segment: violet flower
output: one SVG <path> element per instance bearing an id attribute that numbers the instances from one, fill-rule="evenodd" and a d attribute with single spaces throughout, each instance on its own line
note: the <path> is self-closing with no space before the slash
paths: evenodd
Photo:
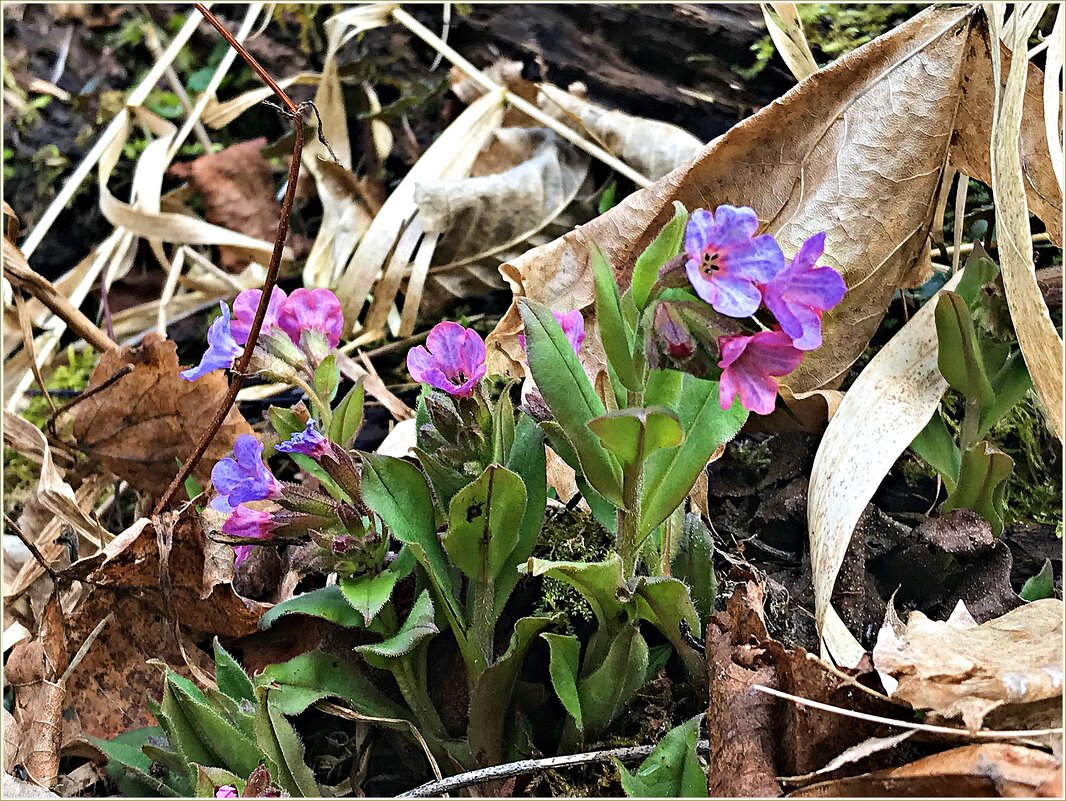
<path id="1" fill-rule="evenodd" d="M 299 345 L 302 331 L 313 330 L 318 331 L 325 335 L 330 347 L 337 347 L 343 328 L 343 315 L 340 302 L 334 293 L 327 289 L 319 288 L 310 290 L 301 288 L 293 291 L 281 307 L 277 324 Z"/>
<path id="2" fill-rule="evenodd" d="M 224 785 L 216 788 L 214 795 L 215 798 L 238 798 L 239 796 L 236 787 L 233 785 Z"/>
<path id="3" fill-rule="evenodd" d="M 721 360 L 719 364 L 723 371 L 720 381 L 720 406 L 724 409 L 730 408 L 738 394 L 743 408 L 761 415 L 769 415 L 775 407 L 778 384 L 774 377 L 788 374 L 798 366 L 804 354 L 793 345 L 789 336 L 782 330 L 760 332 L 753 335 L 735 335 L 720 337 L 719 342 Z"/>
<path id="4" fill-rule="evenodd" d="M 231 368 L 243 349 L 235 340 L 231 332 L 230 311 L 228 305 L 220 302 L 221 316 L 212 322 L 207 335 L 208 347 L 203 356 L 199 365 L 181 372 L 181 377 L 188 381 L 194 381 L 215 370 Z"/>
<path id="5" fill-rule="evenodd" d="M 250 329 L 262 295 L 262 289 L 248 289 L 239 293 L 233 303 L 233 312 L 234 318 L 230 328 L 235 342 L 242 345 L 247 342 Z M 272 327 L 278 326 L 278 321 L 281 310 L 287 299 L 285 291 L 276 286 L 273 287 L 261 329 L 262 333 L 268 333 Z"/>
<path id="6" fill-rule="evenodd" d="M 840 302 L 847 289 L 842 277 L 832 267 L 815 265 L 824 252 L 825 233 L 820 232 L 807 239 L 790 263 L 763 288 L 763 299 L 766 306 L 774 315 L 783 331 L 791 337 L 796 348 L 805 351 L 819 348 L 822 342 L 822 313 Z"/>
<path id="7" fill-rule="evenodd" d="M 219 495 L 225 496 L 230 506 L 236 506 L 244 502 L 275 498 L 280 495 L 280 484 L 262 460 L 263 446 L 254 436 L 243 434 L 238 436 L 234 446 L 234 458 L 225 458 L 216 463 L 212 471 L 212 483 Z"/>
<path id="8" fill-rule="evenodd" d="M 302 454 L 317 460 L 328 454 L 332 453 L 331 443 L 317 430 L 314 419 L 309 418 L 306 423 L 305 431 L 293 433 L 288 440 L 279 443 L 275 449 L 280 452 L 294 454 Z"/>
<path id="9" fill-rule="evenodd" d="M 467 397 L 471 395 L 475 386 L 486 373 L 486 350 L 484 342 L 477 332 L 450 321 L 445 321 L 436 325 L 428 336 L 426 346 L 418 346 L 409 350 L 407 357 L 408 370 L 416 382 L 424 383 L 458 397 Z"/>
<path id="10" fill-rule="evenodd" d="M 575 309 L 567 312 L 551 311 L 552 315 L 560 325 L 567 340 L 577 355 L 585 338 L 585 331 L 584 318 L 580 310 Z M 521 349 L 526 350 L 526 335 L 518 334 L 517 339 Z"/>
<path id="11" fill-rule="evenodd" d="M 242 504 L 236 508 L 223 524 L 222 532 L 231 536 L 267 539 L 276 526 L 272 515 L 268 512 L 252 509 Z M 251 551 L 252 545 L 234 545 L 235 558 L 234 562 L 235 566 L 239 566 Z"/>
<path id="12" fill-rule="evenodd" d="M 720 313 L 732 317 L 741 318 L 753 315 L 760 306 L 762 299 L 759 285 L 768 283 L 784 266 L 784 256 L 774 237 L 767 234 L 752 237 L 760 224 L 752 208 L 721 205 L 713 212 L 702 208 L 691 213 L 685 232 L 684 243 L 688 259 L 685 266 L 688 278 L 698 295 Z"/>

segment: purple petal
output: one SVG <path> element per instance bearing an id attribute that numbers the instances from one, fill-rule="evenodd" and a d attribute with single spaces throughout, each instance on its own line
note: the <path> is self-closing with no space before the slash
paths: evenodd
<path id="1" fill-rule="evenodd" d="M 231 536 L 263 538 L 267 538 L 275 526 L 272 515 L 267 512 L 251 509 L 241 504 L 227 519 L 223 525 L 222 532 Z"/>
<path id="2" fill-rule="evenodd" d="M 714 212 L 714 223 L 710 235 L 711 240 L 715 245 L 724 246 L 733 243 L 749 240 L 755 233 L 759 226 L 758 218 L 753 209 L 749 207 L 737 207 L 729 205 L 719 205 Z"/>
<path id="3" fill-rule="evenodd" d="M 769 375 L 780 376 L 788 374 L 797 367 L 802 360 L 803 354 L 793 344 L 789 336 L 783 330 L 755 333 L 745 351 L 744 361 L 752 364 L 755 371 Z"/>
<path id="4" fill-rule="evenodd" d="M 253 468 L 255 464 L 261 462 L 264 445 L 255 437 L 248 434 L 241 434 L 236 439 L 233 450 L 238 464 L 246 469 Z"/>
<path id="5" fill-rule="evenodd" d="M 578 353 L 585 338 L 585 332 L 584 319 L 580 310 L 572 310 L 572 311 L 561 313 L 553 311 L 553 315 L 562 328 L 565 336 L 575 352 Z M 524 350 L 524 341 L 522 345 Z"/>
<path id="6" fill-rule="evenodd" d="M 301 288 L 294 291 L 285 302 L 279 313 L 278 324 L 297 344 L 304 330 L 316 330 L 325 334 L 331 347 L 338 346 L 343 327 L 343 315 L 340 303 L 335 294 L 328 289 L 318 288 L 311 290 Z"/>
<path id="7" fill-rule="evenodd" d="M 229 458 L 224 458 L 217 462 L 212 469 L 211 478 L 212 484 L 220 496 L 226 497 L 236 488 L 243 478 L 243 473 L 234 460 Z"/>
<path id="8" fill-rule="evenodd" d="M 450 367 L 458 365 L 460 361 L 466 330 L 462 325 L 451 321 L 444 321 L 435 325 L 428 335 L 426 346 L 435 359 L 439 367 L 447 372 Z"/>
<path id="9" fill-rule="evenodd" d="M 222 315 L 214 320 L 209 328 L 207 336 L 208 347 L 204 353 L 200 363 L 197 367 L 188 369 L 180 373 L 182 378 L 189 381 L 194 381 L 215 370 L 231 368 L 236 358 L 242 353 L 242 349 L 234 340 L 230 332 L 230 312 L 228 306 L 224 303 L 220 303 Z"/>
<path id="10" fill-rule="evenodd" d="M 721 270 L 735 276 L 762 284 L 768 283 L 785 267 L 784 255 L 774 236 L 764 234 L 749 240 L 741 240 L 724 245 L 721 250 Z"/>
<path id="11" fill-rule="evenodd" d="M 331 452 L 329 442 L 317 429 L 314 419 L 308 419 L 304 432 L 294 432 L 288 440 L 279 443 L 276 447 L 277 451 L 287 453 L 303 454 L 317 460 Z"/>
<path id="12" fill-rule="evenodd" d="M 261 289 L 251 289 L 240 292 L 232 304 L 234 317 L 231 327 L 231 331 L 236 342 L 241 345 L 246 344 L 251 326 L 262 295 Z M 268 332 L 271 327 L 277 326 L 280 312 L 287 298 L 286 292 L 275 285 L 272 290 L 270 299 L 262 325 L 262 332 Z"/>
<path id="13" fill-rule="evenodd" d="M 698 262 L 701 258 L 703 251 L 711 242 L 711 238 L 714 227 L 714 217 L 710 211 L 705 209 L 697 209 L 690 214 L 686 227 L 684 239 L 685 250 L 689 258 Z"/>
<path id="14" fill-rule="evenodd" d="M 713 308 L 721 314 L 737 318 L 749 317 L 757 311 L 762 301 L 762 295 L 758 287 L 750 280 L 724 272 L 718 272 L 711 276 L 708 282 L 711 287 L 712 298 L 710 302 Z"/>
<path id="15" fill-rule="evenodd" d="M 439 370 L 436 359 L 432 356 L 424 346 L 419 345 L 409 350 L 406 359 L 407 367 L 408 371 L 414 380 L 419 383 L 428 383 L 425 375 L 431 370 Z"/>
<path id="16" fill-rule="evenodd" d="M 459 359 L 459 365 L 463 375 L 468 378 L 473 377 L 477 380 L 484 376 L 486 368 L 485 366 L 486 350 L 484 342 L 478 333 L 471 329 L 467 329 L 460 344 Z"/>
<path id="17" fill-rule="evenodd" d="M 791 261 L 790 266 L 803 270 L 808 270 L 813 268 L 818 260 L 824 253 L 826 235 L 825 232 L 818 232 L 805 240 L 796 254 Z"/>

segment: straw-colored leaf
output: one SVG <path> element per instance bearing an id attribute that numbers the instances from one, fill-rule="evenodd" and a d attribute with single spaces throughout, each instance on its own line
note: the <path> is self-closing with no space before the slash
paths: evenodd
<path id="1" fill-rule="evenodd" d="M 620 111 L 606 109 L 576 95 L 549 84 L 541 84 L 538 104 L 546 111 L 579 132 L 586 132 L 606 149 L 650 179 L 657 180 L 694 157 L 703 146 L 703 142 L 687 131 L 674 125 L 653 119 L 632 116 Z"/>
<path id="2" fill-rule="evenodd" d="M 1045 131 L 1056 180 L 1063 191 L 1066 180 L 1066 169 L 1064 169 L 1064 149 L 1061 122 L 1063 111 L 1063 96 L 1059 88 L 1064 66 L 1064 51 L 1066 51 L 1066 6 L 1059 6 L 1046 55 L 1043 91 Z"/>
<path id="3" fill-rule="evenodd" d="M 799 82 L 818 70 L 818 66 L 809 47 L 796 4 L 792 3 L 775 2 L 760 4 L 769 34 L 780 55 Z"/>
<path id="4" fill-rule="evenodd" d="M 996 204 L 996 226 L 1000 250 L 1000 261 L 1006 297 L 1020 346 L 1037 393 L 1047 412 L 1049 427 L 1061 441 L 1064 435 L 1063 342 L 1052 320 L 1036 279 L 1026 189 L 1026 180 L 1020 149 L 1020 131 L 1022 127 L 1028 62 L 1023 56 L 1028 38 L 1038 21 L 1037 13 L 1025 14 L 1018 8 L 1007 23 L 1007 45 L 1015 54 L 1009 66 L 1002 98 L 995 95 L 991 152 L 991 182 Z M 992 54 L 994 85 L 999 87 L 1002 69 L 1000 51 L 994 48 Z M 997 35 L 993 19 L 993 39 Z"/>
<path id="5" fill-rule="evenodd" d="M 363 325 L 372 333 L 382 330 L 408 264 L 399 259 L 389 258 L 403 233 L 412 222 L 418 208 L 414 199 L 415 186 L 420 182 L 465 176 L 490 135 L 498 126 L 504 112 L 502 92 L 484 95 L 459 115 L 426 151 L 384 203 L 346 265 L 337 285 L 337 293 L 342 303 L 346 320 L 353 325 L 358 319 L 371 289 L 381 273 L 381 278 L 375 290 L 373 305 Z"/>
<path id="6" fill-rule="evenodd" d="M 808 496 L 808 523 L 817 624 L 822 635 L 823 656 L 848 667 L 854 666 L 865 652 L 831 605 L 833 588 L 857 522 L 885 476 L 935 412 L 948 385 L 938 369 L 937 335 L 933 316 L 936 298 L 929 300 L 874 357 L 842 399 L 819 444 L 811 474 Z M 946 285 L 945 289 L 954 289 L 961 274 Z"/>
<path id="7" fill-rule="evenodd" d="M 273 90 L 268 85 L 249 90 L 226 101 L 219 101 L 213 97 L 208 100 L 201 119 L 207 126 L 216 129 L 226 126 L 247 111 L 263 102 L 275 97 Z M 322 74 L 315 72 L 302 72 L 277 81 L 278 85 L 285 90 L 295 85 L 318 85 Z"/>

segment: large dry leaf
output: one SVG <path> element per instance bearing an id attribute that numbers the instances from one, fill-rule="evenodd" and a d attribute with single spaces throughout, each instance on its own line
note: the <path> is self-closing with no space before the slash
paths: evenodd
<path id="1" fill-rule="evenodd" d="M 885 476 L 936 411 L 948 386 L 938 367 L 938 343 L 934 317 L 937 298 L 931 299 L 874 357 L 841 400 L 819 444 L 812 468 L 808 492 L 807 513 L 816 619 L 822 640 L 823 656 L 852 668 L 866 652 L 831 605 L 833 590 L 856 525 Z M 961 278 L 961 273 L 944 287 L 952 290 Z"/>
<path id="2" fill-rule="evenodd" d="M 821 230 L 827 233 L 825 261 L 841 271 L 850 289 L 843 302 L 825 316 L 825 346 L 807 355 L 802 365 L 782 383 L 795 395 L 837 383 L 870 341 L 897 286 L 922 280 L 928 268 L 927 239 L 945 169 L 952 161 L 959 170 L 988 183 L 991 169 L 976 144 L 990 131 L 991 97 L 974 90 L 982 70 L 990 73 L 985 27 L 979 10 L 968 8 L 929 9 L 805 79 L 791 91 L 708 145 L 696 158 L 587 225 L 500 268 L 517 283 L 516 292 L 563 309 L 590 306 L 594 293 L 588 254 L 592 243 L 600 244 L 614 266 L 620 283 L 626 284 L 637 256 L 672 215 L 675 199 L 692 209 L 726 203 L 755 207 L 765 230 L 777 235 L 787 255 L 796 252 L 803 239 Z M 1022 137 L 1023 155 L 1032 179 L 1026 187 L 1032 208 L 1060 239 L 1061 192 L 1055 187 L 1045 136 Z M 521 352 L 514 337 L 521 329 L 517 306 L 513 305 L 490 338 L 490 356 L 497 371 L 517 371 Z M 1043 132 L 1039 75 L 1030 78 L 1035 95 L 1026 95 L 1025 118 L 1034 129 Z"/>
<path id="3" fill-rule="evenodd" d="M 890 606 L 872 654 L 876 669 L 899 682 L 891 694 L 918 709 L 929 710 L 946 719 L 961 717 L 966 726 L 976 732 L 990 711 L 1005 704 L 1033 703 L 1063 696 L 1063 602 L 1058 599 L 1046 599 L 1026 604 L 979 626 L 961 604 L 947 621 L 934 621 L 917 611 L 911 613 L 905 626 Z"/>
<path id="4" fill-rule="evenodd" d="M 101 356 L 86 389 L 93 389 L 108 380 L 128 363 L 135 368 L 106 389 L 78 404 L 74 412 L 74 435 L 79 447 L 113 473 L 155 498 L 165 491 L 177 470 L 178 460 L 186 459 L 203 433 L 227 391 L 227 378 L 217 370 L 192 383 L 180 377 L 175 344 L 153 332 L 146 336 L 142 344 L 114 350 Z M 231 449 L 238 434 L 251 433 L 251 428 L 234 406 L 195 471 L 196 479 L 204 485 L 209 478 L 211 467 Z"/>

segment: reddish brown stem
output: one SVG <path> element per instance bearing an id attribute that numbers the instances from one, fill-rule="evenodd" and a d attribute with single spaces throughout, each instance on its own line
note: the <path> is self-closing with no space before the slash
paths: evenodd
<path id="1" fill-rule="evenodd" d="M 243 383 L 265 316 L 272 290 L 277 282 L 299 176 L 304 139 L 301 110 L 266 71 L 217 18 L 203 4 L 197 3 L 195 7 L 241 57 L 263 82 L 271 88 L 295 122 L 295 141 L 289 168 L 287 188 L 283 200 L 272 253 L 263 285 L 261 298 L 251 325 L 244 350 L 235 368 L 228 391 L 211 422 L 154 509 L 153 514 L 158 515 L 165 509 L 194 470 L 225 420 Z"/>

